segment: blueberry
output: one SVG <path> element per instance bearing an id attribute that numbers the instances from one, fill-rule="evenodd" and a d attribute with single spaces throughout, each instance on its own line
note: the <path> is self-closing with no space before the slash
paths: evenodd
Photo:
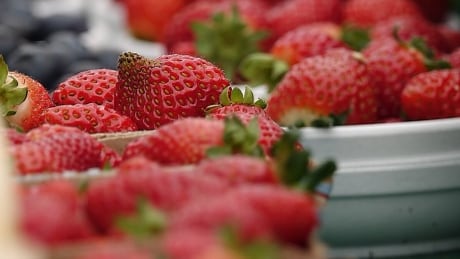
<path id="1" fill-rule="evenodd" d="M 27 37 L 37 29 L 37 18 L 32 15 L 32 13 L 25 10 L 2 10 L 0 13 L 0 24 L 9 27 L 13 30 L 19 35 Z"/>
<path id="2" fill-rule="evenodd" d="M 82 15 L 76 14 L 56 14 L 40 18 L 39 18 L 37 27 L 35 31 L 30 35 L 30 39 L 36 41 L 45 39 L 54 33 L 61 31 L 70 31 L 78 34 L 84 32 L 88 30 L 88 25 L 86 17 Z"/>
<path id="3" fill-rule="evenodd" d="M 120 51 L 116 50 L 106 49 L 107 50 L 103 50 L 95 51 L 93 54 L 96 60 L 101 63 L 101 64 L 104 68 L 117 70 L 118 59 L 120 54 Z"/>
<path id="4" fill-rule="evenodd" d="M 7 61 L 9 56 L 19 45 L 21 45 L 24 40 L 20 35 L 19 35 L 11 28 L 2 24 L 0 24 L 0 54 L 2 54 Z"/>
<path id="5" fill-rule="evenodd" d="M 32 44 L 28 43 L 22 45 L 10 54 L 8 61 L 9 70 L 20 72 L 30 76 L 41 83 L 47 88 L 55 81 L 55 78 L 60 76 L 62 68 L 61 61 L 58 54 L 51 49 L 47 44 Z"/>
<path id="6" fill-rule="evenodd" d="M 68 31 L 62 31 L 52 34 L 47 40 L 47 41 L 52 49 L 57 52 L 61 53 L 62 57 L 67 59 L 65 65 L 75 62 L 79 60 L 91 58 L 92 54 L 85 45 L 84 46 L 78 35 L 72 32 Z"/>

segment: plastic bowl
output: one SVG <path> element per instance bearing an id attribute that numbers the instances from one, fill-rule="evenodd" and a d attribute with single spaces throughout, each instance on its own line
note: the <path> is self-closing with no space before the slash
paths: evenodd
<path id="1" fill-rule="evenodd" d="M 450 119 L 352 126 L 340 126 L 329 129 L 302 128 L 302 144 L 313 151 L 314 157 L 320 160 L 332 157 L 339 163 L 332 190 L 330 199 L 322 212 L 322 226 L 319 234 L 322 240 L 329 246 L 331 258 L 356 257 L 379 257 L 423 254 L 460 249 L 460 118 Z"/>

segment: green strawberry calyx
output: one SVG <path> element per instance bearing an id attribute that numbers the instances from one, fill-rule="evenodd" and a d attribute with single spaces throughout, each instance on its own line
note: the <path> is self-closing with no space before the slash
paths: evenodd
<path id="1" fill-rule="evenodd" d="M 254 117 L 248 124 L 244 124 L 237 116 L 232 115 L 232 116 L 225 117 L 224 122 L 225 126 L 224 129 L 223 138 L 224 146 L 217 146 L 209 148 L 206 152 L 206 155 L 211 158 L 225 155 L 238 154 L 242 154 L 257 157 L 263 158 L 265 156 L 262 147 L 258 144 L 258 140 L 260 135 L 260 129 L 259 129 L 257 117 Z"/>
<path id="2" fill-rule="evenodd" d="M 257 52 L 249 55 L 243 59 L 238 69 L 241 74 L 248 82 L 251 86 L 266 85 L 269 92 L 273 91 L 277 84 L 281 81 L 285 74 L 289 71 L 290 67 L 288 63 L 270 54 Z"/>
<path id="3" fill-rule="evenodd" d="M 337 169 L 336 161 L 328 159 L 317 165 L 313 165 L 311 162 L 311 155 L 309 151 L 303 148 L 300 144 L 300 132 L 296 129 L 291 129 L 286 131 L 281 137 L 279 141 L 274 144 L 271 150 L 277 169 L 278 175 L 282 183 L 288 186 L 312 193 L 316 192 L 317 189 L 320 184 L 331 179 Z"/>
<path id="4" fill-rule="evenodd" d="M 425 67 L 430 71 L 433 70 L 443 69 L 447 69 L 452 67 L 448 61 L 441 59 L 437 59 L 433 49 L 431 49 L 423 38 L 419 37 L 413 37 L 410 41 L 406 42 L 400 38 L 399 33 L 399 27 L 395 26 L 392 32 L 393 38 L 403 46 L 408 48 L 412 48 L 416 50 L 423 55 Z"/>
<path id="5" fill-rule="evenodd" d="M 244 93 L 240 88 L 228 86 L 222 90 L 219 96 L 219 104 L 210 105 L 206 108 L 205 112 L 208 114 L 214 110 L 220 107 L 233 105 L 235 104 L 239 104 L 258 107 L 262 109 L 265 109 L 267 105 L 265 101 L 259 98 L 256 101 L 252 91 L 249 87 L 245 86 Z"/>
<path id="6" fill-rule="evenodd" d="M 148 200 L 144 198 L 138 198 L 137 203 L 136 211 L 133 215 L 127 216 L 121 216 L 115 219 L 115 225 L 123 232 L 135 237 L 142 238 L 150 237 L 150 236 L 161 233 L 166 229 L 167 223 L 167 218 L 165 214 L 161 211 L 155 208 L 150 204 Z"/>
<path id="7" fill-rule="evenodd" d="M 240 15 L 236 5 L 234 5 L 230 13 L 220 12 L 215 14 L 210 22 L 196 22 L 192 23 L 192 28 L 196 40 L 195 45 L 198 55 L 212 62 L 222 68 L 227 78 L 232 79 L 237 79 L 237 68 L 244 57 L 252 53 L 259 51 L 259 42 L 266 37 L 266 32 L 250 28 L 243 20 Z"/>
<path id="8" fill-rule="evenodd" d="M 18 81 L 13 76 L 9 75 L 8 67 L 3 57 L 0 54 L 0 106 L 3 117 L 15 115 L 17 106 L 23 103 L 27 99 L 28 89 L 25 87 L 18 87 L 19 85 Z"/>

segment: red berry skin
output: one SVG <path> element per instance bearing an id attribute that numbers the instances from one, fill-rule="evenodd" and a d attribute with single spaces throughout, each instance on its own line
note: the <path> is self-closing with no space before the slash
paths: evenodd
<path id="1" fill-rule="evenodd" d="M 302 245 L 306 244 L 318 223 L 318 218 L 316 206 L 312 197 L 306 194 L 285 188 L 280 186 L 260 185 L 255 185 L 251 186 L 244 186 L 226 194 L 244 203 L 246 203 L 257 211 L 264 217 L 264 221 L 268 223 L 275 236 L 276 239 L 286 243 Z"/>
<path id="2" fill-rule="evenodd" d="M 52 101 L 57 105 L 83 104 L 90 103 L 94 103 L 108 107 L 113 109 L 114 95 L 115 88 L 118 76 L 118 71 L 109 69 L 94 69 L 81 72 L 68 78 L 64 81 L 60 83 L 56 90 L 51 95 Z"/>
<path id="3" fill-rule="evenodd" d="M 165 233 L 161 240 L 161 247 L 169 259 L 186 259 L 195 258 L 211 247 L 218 246 L 221 241 L 218 236 L 218 234 L 212 231 L 189 227 L 185 228 L 176 230 L 170 230 Z"/>
<path id="4" fill-rule="evenodd" d="M 225 78 L 223 71 L 211 63 L 198 57 L 174 54 L 161 56 L 154 59 L 147 59 L 135 53 L 126 52 L 120 55 L 118 67 L 119 76 L 115 94 L 115 109 L 122 114 L 131 118 L 141 130 L 154 129 L 178 119 L 186 117 L 205 117 L 204 109 L 208 106 L 217 102 L 220 92 L 229 85 L 229 81 Z"/>
<path id="5" fill-rule="evenodd" d="M 15 162 L 16 169 L 19 174 L 31 174 L 49 172 L 61 172 L 67 170 L 83 171 L 92 168 L 101 168 L 104 164 L 102 157 L 102 151 L 105 147 L 89 134 L 75 128 L 58 125 L 53 125 L 45 124 L 28 132 L 26 136 L 29 140 L 23 144 L 12 146 L 10 151 Z"/>
<path id="6" fill-rule="evenodd" d="M 54 105 L 47 91 L 41 83 L 26 75 L 16 72 L 9 72 L 8 76 L 14 77 L 18 82 L 18 87 L 26 87 L 28 90 L 26 100 L 16 107 L 16 112 L 14 115 L 5 117 L 6 121 L 12 126 L 20 129 L 25 132 L 38 127 L 44 123 L 44 111 L 50 107 L 54 106 Z"/>
<path id="7" fill-rule="evenodd" d="M 136 124 L 128 117 L 120 114 L 116 111 L 103 105 L 98 105 L 94 103 L 86 103 L 88 104 L 83 104 L 61 105 L 49 108 L 44 113 L 46 123 L 55 124 L 79 128 L 81 130 L 92 134 L 97 133 L 124 132 L 137 130 Z"/>
<path id="8" fill-rule="evenodd" d="M 374 39 L 393 37 L 395 27 L 399 28 L 397 32 L 399 38 L 405 41 L 409 41 L 416 37 L 423 39 L 427 44 L 436 53 L 450 52 L 450 47 L 448 42 L 441 32 L 439 28 L 422 18 L 411 16 L 403 16 L 399 17 L 395 17 L 391 19 L 387 19 L 377 23 L 373 27 L 370 32 L 371 38 Z"/>
<path id="9" fill-rule="evenodd" d="M 396 1 L 392 0 L 374 0 L 370 1 L 366 0 L 350 0 L 345 3 L 343 9 L 344 21 L 362 27 L 372 27 L 377 23 L 394 17 L 407 16 L 413 16 L 422 18 L 423 16 L 418 6 L 412 0 L 400 0 Z"/>
<path id="10" fill-rule="evenodd" d="M 226 181 L 230 186 L 238 186 L 248 184 L 277 184 L 278 182 L 277 176 L 272 164 L 267 160 L 259 158 L 242 155 L 232 155 L 230 156 L 226 156 L 214 158 L 206 159 L 197 164 L 196 170 L 204 175 L 210 175 Z"/>
<path id="11" fill-rule="evenodd" d="M 216 232 L 223 227 L 231 227 L 237 232 L 238 238 L 248 241 L 263 237 L 271 237 L 271 231 L 264 217 L 259 212 L 243 201 L 226 195 L 219 195 L 219 196 L 206 199 L 197 199 L 187 204 L 175 213 L 171 215 L 170 226 L 171 231 L 175 231 L 186 228 L 204 231 Z"/>
<path id="12" fill-rule="evenodd" d="M 269 156 L 272 145 L 280 138 L 283 133 L 283 129 L 273 120 L 269 117 L 265 110 L 259 107 L 250 105 L 240 104 L 230 104 L 232 105 L 218 107 L 213 109 L 208 113 L 208 117 L 219 120 L 224 120 L 226 117 L 234 115 L 238 117 L 243 123 L 248 124 L 252 119 L 256 118 L 257 120 L 260 132 L 259 136 L 258 143 L 262 148 L 265 154 L 265 155 Z"/>
<path id="13" fill-rule="evenodd" d="M 459 117 L 460 115 L 460 70 L 456 69 L 447 69 L 445 70 L 436 70 L 420 74 L 414 77 L 406 84 L 401 96 L 403 110 L 408 119 L 413 120 L 440 119 L 440 118 Z"/>
<path id="14" fill-rule="evenodd" d="M 340 22 L 341 18 L 341 12 L 342 4 L 340 0 L 288 0 L 290 1 L 285 1 L 273 6 L 267 13 L 270 32 L 275 35 L 275 38 L 279 38 L 286 33 L 300 26 L 317 22 Z"/>
<path id="15" fill-rule="evenodd" d="M 372 123 L 376 121 L 377 111 L 376 89 L 371 80 L 367 65 L 360 54 L 346 49 L 334 49 L 321 56 L 306 58 L 291 68 L 274 90 L 268 100 L 267 113 L 274 120 L 284 126 L 294 125 L 300 121 L 309 126 L 312 121 L 320 116 L 339 115 L 348 112 L 345 124 L 355 124 Z"/>
<path id="16" fill-rule="evenodd" d="M 176 170 L 172 168 L 166 169 L 158 164 L 142 157 L 138 157 L 122 162 L 117 169 L 117 173 L 114 177 L 97 180 L 91 183 L 86 194 L 86 210 L 91 220 L 101 232 L 117 232 L 114 224 L 115 218 L 121 215 L 126 215 L 135 211 L 136 204 L 139 198 L 144 198 L 152 204 L 155 208 L 169 212 L 174 211 L 194 199 L 224 192 L 227 188 L 226 183 L 216 178 L 210 177 L 197 177 L 194 173 L 180 169 Z"/>
<path id="17" fill-rule="evenodd" d="M 16 145 L 24 143 L 28 141 L 30 141 L 29 140 L 24 133 L 20 132 L 15 129 L 11 128 L 5 128 L 0 130 L 0 134 L 5 134 L 7 139 L 11 145 Z"/>
<path id="18" fill-rule="evenodd" d="M 23 232 L 29 238 L 42 245 L 49 246 L 79 241 L 86 239 L 94 235 L 94 231 L 85 215 L 81 198 L 78 193 L 76 186 L 67 181 L 61 180 L 55 180 L 50 182 L 24 187 L 22 188 L 20 194 L 20 225 Z"/>
<path id="19" fill-rule="evenodd" d="M 363 51 L 371 75 L 377 89 L 378 111 L 378 115 L 379 119 L 383 119 L 400 116 L 401 112 L 401 94 L 407 82 L 414 76 L 427 71 L 424 61 L 424 55 L 415 49 L 398 42 L 392 38 L 374 39 Z"/>
<path id="20" fill-rule="evenodd" d="M 223 138 L 224 122 L 202 118 L 184 118 L 160 127 L 153 133 L 139 138 L 129 143 L 125 149 L 123 155 L 124 160 L 140 155 L 162 164 L 193 164 L 198 162 L 205 157 L 207 149 L 214 146 L 218 146 L 223 144 Z"/>
<path id="21" fill-rule="evenodd" d="M 288 32 L 276 40 L 270 51 L 272 55 L 283 60 L 292 66 L 304 58 L 324 54 L 330 49 L 335 48 L 346 48 L 346 45 L 338 39 L 340 32 L 338 26 L 332 23 L 315 23 L 313 24 L 303 25 Z M 324 26 L 324 30 L 321 30 L 320 26 Z M 338 32 L 333 32 L 335 26 L 335 30 Z"/>

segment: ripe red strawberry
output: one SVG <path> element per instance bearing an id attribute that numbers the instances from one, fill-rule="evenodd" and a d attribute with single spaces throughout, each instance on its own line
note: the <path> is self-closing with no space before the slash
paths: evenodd
<path id="1" fill-rule="evenodd" d="M 378 115 L 380 119 L 394 117 L 398 117 L 401 113 L 401 100 L 400 102 L 401 93 L 408 80 L 420 73 L 437 68 L 441 63 L 436 64 L 432 53 L 426 52 L 416 47 L 416 42 L 404 42 L 391 38 L 374 39 L 367 48 L 363 50 L 369 70 L 371 74 L 377 90 L 378 106 Z M 418 44 L 423 44 L 419 40 Z"/>
<path id="2" fill-rule="evenodd" d="M 170 20 L 173 15 L 186 5 L 187 1 L 181 0 L 158 1 L 142 0 L 125 0 L 121 1 L 126 18 L 126 23 L 129 30 L 134 36 L 143 39 L 155 41 L 162 41 L 164 37 L 164 29 L 166 25 Z"/>
<path id="3" fill-rule="evenodd" d="M 8 67 L 1 55 L 0 56 L 0 108 L 2 115 L 10 126 L 13 127 L 18 128 L 24 131 L 28 131 L 41 125 L 44 120 L 43 111 L 52 106 L 53 104 L 46 89 L 39 82 L 34 80 L 28 76 L 17 72 L 8 71 Z"/>
<path id="4" fill-rule="evenodd" d="M 290 31 L 277 39 L 270 51 L 272 55 L 285 61 L 291 66 L 297 63 L 304 58 L 316 55 L 322 55 L 329 49 L 341 47 L 345 48 L 346 46 L 340 39 L 340 27 L 332 23 L 316 23 L 314 24 L 304 25 Z"/>
<path id="5" fill-rule="evenodd" d="M 272 93 L 268 100 L 267 113 L 277 122 L 284 126 L 293 125 L 307 125 L 330 116 L 339 116 L 348 113 L 345 123 L 349 124 L 370 123 L 375 122 L 376 118 L 377 103 L 375 95 L 375 88 L 373 84 L 366 64 L 358 53 L 344 49 L 333 49 L 323 56 L 308 57 L 292 67 Z"/>
<path id="6" fill-rule="evenodd" d="M 428 45 L 430 47 L 439 52 L 450 52 L 450 47 L 438 28 L 434 25 L 422 18 L 411 16 L 402 16 L 389 19 L 376 23 L 371 30 L 370 35 L 372 39 L 391 37 L 395 34 L 394 30 L 397 29 L 397 36 L 404 41 L 409 41 L 416 37 L 422 38 Z"/>
<path id="7" fill-rule="evenodd" d="M 86 197 L 87 211 L 92 221 L 101 231 L 113 231 L 116 218 L 121 215 L 128 215 L 134 212 L 139 198 L 144 198 L 156 208 L 166 211 L 173 211 L 179 208 L 193 199 L 200 197 L 205 197 L 224 192 L 227 187 L 226 183 L 213 177 L 198 177 L 192 172 L 186 171 L 180 168 L 176 169 L 163 167 L 156 163 L 141 157 L 137 157 L 123 162 L 117 169 L 117 174 L 113 177 L 101 179 L 93 182 L 89 185 Z"/>
<path id="8" fill-rule="evenodd" d="M 78 128 L 83 131 L 90 133 L 121 132 L 138 130 L 136 124 L 128 117 L 120 114 L 113 109 L 102 105 L 98 105 L 94 103 L 88 103 L 85 104 L 61 105 L 49 108 L 44 112 L 45 118 L 45 122 L 51 124 L 55 124 L 74 127 Z"/>
<path id="9" fill-rule="evenodd" d="M 100 105 L 104 105 L 109 108 L 113 108 L 114 97 L 114 93 L 118 75 L 118 71 L 109 69 L 94 69 L 81 72 L 68 78 L 64 81 L 60 83 L 56 90 L 53 91 L 52 95 L 52 101 L 57 105 L 82 104 L 91 103 L 95 103 Z"/>
<path id="10" fill-rule="evenodd" d="M 455 68 L 460 68 L 460 45 L 459 48 L 458 48 L 451 53 L 447 56 L 447 59 L 454 69 Z"/>
<path id="11" fill-rule="evenodd" d="M 289 31 L 303 25 L 318 22 L 339 22 L 341 19 L 341 10 L 342 4 L 340 0 L 287 0 L 273 6 L 272 7 L 267 14 L 270 31 L 276 39 Z"/>
<path id="12" fill-rule="evenodd" d="M 223 144 L 223 138 L 224 122 L 202 118 L 184 118 L 162 126 L 150 134 L 139 138 L 128 144 L 124 151 L 123 156 L 124 160 L 135 156 L 142 155 L 150 159 L 163 164 L 189 164 L 196 163 L 205 157 L 207 148 Z"/>
<path id="13" fill-rule="evenodd" d="M 73 242 L 85 239 L 95 234 L 85 214 L 81 198 L 78 193 L 76 186 L 67 181 L 61 180 L 57 180 L 30 186 L 23 187 L 20 193 L 20 225 L 23 232 L 27 237 L 36 242 L 48 246 Z"/>
<path id="14" fill-rule="evenodd" d="M 250 123 L 253 119 L 257 120 L 258 131 L 257 142 L 262 148 L 265 155 L 270 155 L 270 149 L 275 142 L 278 141 L 283 133 L 283 129 L 274 121 L 269 117 L 264 109 L 266 105 L 265 101 L 258 99 L 255 103 L 252 91 L 247 87 L 245 88 L 244 95 L 239 88 L 233 88 L 228 87 L 222 91 L 219 99 L 220 103 L 217 105 L 212 105 L 207 108 L 208 117 L 215 119 L 222 120 L 231 116 L 237 116 L 243 123 L 249 127 Z"/>
<path id="15" fill-rule="evenodd" d="M 204 117 L 204 108 L 216 102 L 222 89 L 229 85 L 229 81 L 225 77 L 223 71 L 211 63 L 201 58 L 184 55 L 163 55 L 154 59 L 149 59 L 131 52 L 126 52 L 120 55 L 118 67 L 119 77 L 115 92 L 115 109 L 122 114 L 128 116 L 135 122 L 139 129 L 153 129 L 183 117 Z"/>
<path id="16" fill-rule="evenodd" d="M 460 70 L 456 69 L 449 69 L 445 70 L 438 70 L 422 73 L 415 76 L 407 83 L 402 93 L 402 97 L 401 98 L 403 110 L 408 119 L 413 120 L 438 119 L 441 118 L 456 117 L 460 116 L 460 96 L 458 87 L 460 84 Z"/>
<path id="17" fill-rule="evenodd" d="M 316 227 L 318 223 L 317 213 L 315 203 L 311 197 L 302 193 L 277 186 L 257 185 L 244 186 L 228 191 L 224 195 L 208 199 L 196 200 L 190 203 L 171 216 L 170 229 L 178 229 L 189 227 L 200 229 L 216 230 L 228 224 L 236 229 L 239 236 L 244 240 L 250 240 L 255 238 L 271 236 L 280 241 L 293 244 L 306 245 L 307 241 Z"/>
<path id="18" fill-rule="evenodd" d="M 28 137 L 23 133 L 16 130 L 17 129 L 9 128 L 5 128 L 0 130 L 1 134 L 5 134 L 7 139 L 11 145 L 15 145 L 24 143 L 25 142 L 29 141 Z"/>
<path id="19" fill-rule="evenodd" d="M 238 186 L 246 184 L 256 184 L 260 183 L 269 184 L 276 184 L 279 182 L 277 174 L 273 165 L 270 161 L 265 159 L 236 154 L 236 155 L 225 156 L 213 158 L 205 159 L 199 162 L 196 167 L 196 171 L 204 175 L 210 175 L 221 179 L 227 182 L 232 186 Z"/>
<path id="20" fill-rule="evenodd" d="M 250 29 L 266 29 L 267 27 L 265 13 L 268 8 L 264 1 L 258 0 L 239 0 L 235 1 L 231 0 L 224 0 L 222 1 L 197 1 L 186 6 L 173 16 L 165 29 L 165 43 L 168 53 L 172 53 L 172 46 L 181 42 L 195 42 L 196 36 L 191 25 L 196 22 L 207 22 L 211 21 L 213 15 L 223 12 L 227 14 L 231 12 L 233 6 L 235 5 L 242 19 L 243 24 L 247 25 Z"/>
<path id="21" fill-rule="evenodd" d="M 72 244 L 67 247 L 58 248 L 54 250 L 58 255 L 63 254 L 66 256 L 72 255 L 72 258 L 77 259 L 154 259 L 153 255 L 156 251 L 154 245 L 148 246 L 142 242 L 136 242 L 137 240 L 127 238 L 111 237 L 104 236 L 97 238 L 93 238 Z"/>
<path id="22" fill-rule="evenodd" d="M 51 125 L 45 124 L 28 132 L 26 136 L 30 141 L 11 147 L 11 154 L 14 159 L 18 173 L 23 174 L 27 174 L 49 172 L 61 172 L 65 170 L 74 170 L 81 171 L 93 168 L 100 168 L 107 162 L 107 159 L 114 161 L 113 154 L 106 158 L 108 152 L 102 152 L 108 149 L 89 134 L 82 131 L 76 128 L 57 125 Z"/>
<path id="23" fill-rule="evenodd" d="M 423 17 L 423 16 L 418 6 L 411 0 L 374 0 L 370 1 L 366 0 L 348 0 L 343 7 L 344 22 L 363 27 L 372 27 L 377 23 L 394 17 L 405 16 L 410 16 Z"/>
<path id="24" fill-rule="evenodd" d="M 449 50 L 451 52 L 455 50 L 460 47 L 460 32 L 458 29 L 452 28 L 450 26 L 443 24 L 437 26 L 436 27 L 439 31 L 447 45 Z"/>

